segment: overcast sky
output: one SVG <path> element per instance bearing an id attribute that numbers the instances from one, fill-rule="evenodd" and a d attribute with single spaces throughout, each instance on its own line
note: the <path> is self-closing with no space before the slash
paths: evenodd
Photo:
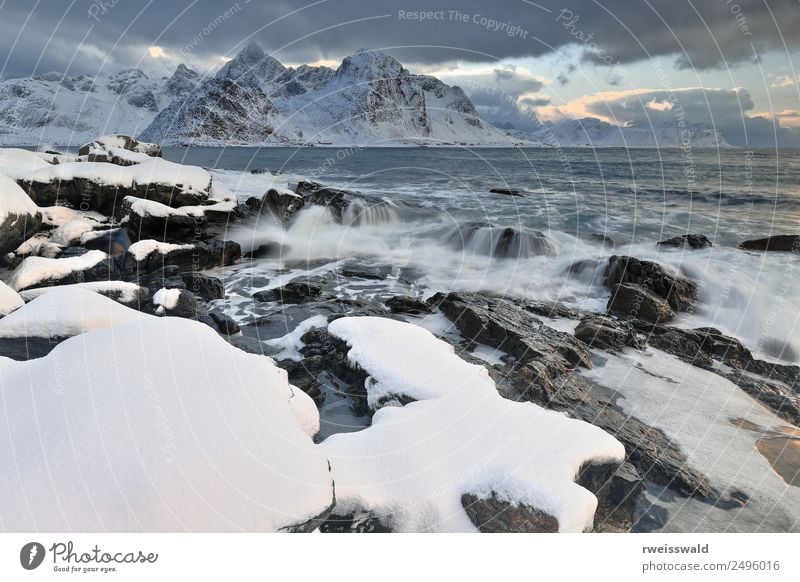
<path id="1" fill-rule="evenodd" d="M 182 61 L 204 74 L 213 70 L 253 39 L 285 64 L 320 63 L 336 66 L 343 57 L 360 48 L 385 50 L 415 72 L 435 74 L 449 83 L 462 85 L 487 119 L 526 128 L 538 121 L 590 116 L 616 123 L 667 123 L 674 121 L 678 104 L 689 121 L 712 123 L 737 145 L 766 145 L 778 138 L 783 145 L 800 145 L 800 97 L 796 64 L 800 39 L 800 3 L 796 0 L 538 0 L 392 0 L 238 0 L 155 1 L 123 0 L 0 0 L 0 53 L 3 79 L 47 72 L 109 74 L 126 67 L 140 67 L 150 74 L 168 74 Z"/>

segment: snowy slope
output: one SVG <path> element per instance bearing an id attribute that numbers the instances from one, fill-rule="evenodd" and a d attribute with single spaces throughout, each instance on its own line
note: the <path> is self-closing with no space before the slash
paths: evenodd
<path id="1" fill-rule="evenodd" d="M 378 51 L 359 51 L 345 59 L 336 71 L 323 67 L 302 66 L 289 69 L 264 52 L 257 44 L 251 43 L 235 58 L 223 66 L 217 74 L 181 100 L 177 100 L 158 116 L 141 135 L 142 139 L 161 143 L 314 144 L 367 144 L 428 143 L 511 144 L 511 138 L 483 122 L 471 102 L 460 88 L 448 86 L 433 77 L 411 75 L 398 61 Z"/>
<path id="2" fill-rule="evenodd" d="M 129 69 L 107 77 L 88 75 L 73 77 L 55 73 L 35 77 L 0 81 L 0 144 L 11 145 L 81 145 L 104 134 L 117 133 L 135 135 L 148 126 L 159 112 L 176 98 L 192 90 L 199 76 L 181 64 L 172 76 L 159 79 L 151 79 L 139 69 Z"/>

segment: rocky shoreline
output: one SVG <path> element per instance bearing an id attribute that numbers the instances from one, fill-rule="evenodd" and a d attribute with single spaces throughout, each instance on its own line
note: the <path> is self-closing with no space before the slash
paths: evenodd
<path id="1" fill-rule="evenodd" d="M 211 329 L 239 352 L 271 357 L 294 388 L 299 388 L 320 409 L 329 397 L 322 384 L 334 385 L 372 432 L 385 431 L 386 417 L 406 409 L 425 411 L 449 394 L 429 393 L 409 380 L 404 389 L 380 389 L 382 368 L 371 359 L 358 360 L 358 335 L 347 327 L 354 318 L 380 319 L 405 327 L 427 317 L 444 317 L 455 333 L 419 339 L 435 347 L 447 340 L 458 359 L 452 365 L 477 386 L 485 380 L 471 377 L 473 369 L 485 369 L 499 415 L 541 411 L 591 429 L 624 448 L 624 457 L 586 451 L 586 460 L 566 470 L 567 481 L 596 498 L 589 531 L 644 531 L 651 518 L 645 492 L 655 486 L 731 513 L 749 503 L 746 492 L 720 487 L 692 462 L 675 438 L 620 408 L 612 391 L 587 375 L 604 357 L 627 353 L 662 353 L 732 383 L 795 428 L 800 420 L 800 367 L 759 359 L 738 340 L 712 328 L 689 329 L 668 325 L 702 301 L 697 283 L 655 262 L 623 255 L 573 265 L 566 276 L 594 276 L 610 293 L 606 313 L 583 312 L 567 306 L 474 293 L 439 293 L 427 298 L 402 294 L 375 299 L 345 298 L 335 291 L 339 278 L 381 282 L 391 275 L 390 268 L 343 267 L 335 273 L 297 279 L 252 295 L 253 302 L 278 306 L 271 316 L 243 325 L 213 303 L 227 294 L 219 269 L 280 254 L 280 245 L 263 245 L 244 255 L 239 244 L 225 238 L 230 229 L 268 219 L 286 225 L 307 208 L 325 207 L 335 221 L 356 228 L 363 222 L 413 215 L 418 209 L 382 197 L 331 188 L 314 182 L 300 182 L 291 189 L 272 189 L 243 203 L 215 192 L 207 171 L 163 161 L 159 147 L 124 136 L 106 136 L 82 148 L 78 156 L 10 150 L 0 151 L 0 248 L 4 254 L 0 301 L 0 354 L 22 363 L 43 357 L 88 328 L 19 325 L 28 307 L 47 299 L 49 288 L 96 293 L 142 315 L 191 319 Z M 405 515 L 386 513 L 383 506 L 362 501 L 346 485 L 353 477 L 331 460 L 357 443 L 355 435 L 351 441 L 331 437 L 316 444 L 329 452 L 327 469 L 334 484 L 307 519 L 274 527 L 285 531 L 392 531 L 421 526 Z M 563 532 L 570 511 L 525 504 L 496 484 L 462 487 L 453 492 L 467 524 L 486 532 Z M 509 258 L 552 254 L 547 235 L 477 223 L 465 226 L 448 244 L 481 254 Z M 800 253 L 800 235 L 781 235 L 741 242 L 742 251 Z M 692 234 L 656 243 L 690 252 L 713 244 L 704 236 Z M 299 332 L 291 354 L 280 340 L 314 317 L 317 324 Z M 476 347 L 487 347 L 502 355 L 493 364 L 475 356 Z M 548 324 L 553 319 L 568 322 L 569 332 Z M 510 446 L 520 448 L 533 444 L 516 442 Z M 52 309 L 69 308 L 54 302 Z"/>

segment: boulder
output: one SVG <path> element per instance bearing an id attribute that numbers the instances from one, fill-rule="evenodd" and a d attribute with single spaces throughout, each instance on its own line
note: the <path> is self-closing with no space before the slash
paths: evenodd
<path id="1" fill-rule="evenodd" d="M 639 285 L 627 283 L 615 285 L 612 289 L 610 298 L 607 304 L 607 308 L 609 312 L 653 323 L 661 323 L 671 321 L 676 317 L 668 302 Z"/>
<path id="2" fill-rule="evenodd" d="M 491 193 L 499 194 L 518 197 L 522 196 L 518 191 L 514 189 L 504 188 L 493 188 L 488 191 Z"/>
<path id="3" fill-rule="evenodd" d="M 108 148 L 119 148 L 130 151 L 144 154 L 151 157 L 162 157 L 161 149 L 159 145 L 139 141 L 135 138 L 125 135 L 107 135 L 80 147 L 79 152 L 79 156 L 88 156 L 94 150 L 102 150 Z"/>
<path id="4" fill-rule="evenodd" d="M 280 222 L 285 223 L 298 211 L 303 208 L 305 202 L 302 196 L 296 194 L 290 190 L 282 189 L 269 189 L 262 199 L 260 206 L 260 212 L 263 214 L 269 214 L 277 218 Z"/>
<path id="5" fill-rule="evenodd" d="M 468 222 L 455 227 L 443 236 L 442 242 L 455 250 L 467 252 L 471 254 L 489 256 L 497 258 L 523 258 L 542 255 L 553 256 L 557 254 L 557 246 L 544 233 L 537 231 L 523 231 L 510 227 L 497 227 L 491 224 L 476 222 Z"/>
<path id="6" fill-rule="evenodd" d="M 699 249 L 711 247 L 713 246 L 712 242 L 704 235 L 700 234 L 686 234 L 658 242 L 657 244 L 661 246 L 674 247 L 687 247 L 691 249 Z"/>
<path id="7" fill-rule="evenodd" d="M 605 276 L 605 283 L 608 288 L 613 290 L 616 284 L 630 283 L 640 286 L 647 291 L 666 301 L 674 311 L 687 311 L 691 309 L 696 301 L 698 293 L 696 284 L 688 280 L 669 274 L 664 267 L 656 263 L 627 256 L 615 256 L 609 258 Z"/>
<path id="8" fill-rule="evenodd" d="M 628 323 L 604 316 L 588 315 L 582 319 L 574 331 L 574 336 L 591 347 L 609 351 L 619 351 L 628 347 L 639 349 L 644 347 L 644 341 L 640 339 L 635 329 Z"/>
<path id="9" fill-rule="evenodd" d="M 612 248 L 616 246 L 615 241 L 610 237 L 604 234 L 600 233 L 590 233 L 587 238 L 592 241 L 600 244 L 604 248 Z"/>
<path id="10" fill-rule="evenodd" d="M 742 242 L 739 246 L 740 249 L 756 251 L 776 251 L 800 253 L 800 235 L 775 235 L 769 237 Z"/>
<path id="11" fill-rule="evenodd" d="M 199 306 L 195 297 L 192 293 L 184 289 L 175 288 L 169 289 L 164 288 L 159 290 L 153 295 L 152 299 L 155 315 L 165 315 L 190 319 L 197 319 L 206 313 Z"/>
<path id="12" fill-rule="evenodd" d="M 553 516 L 541 510 L 521 504 L 514 504 L 500 500 L 494 493 L 486 499 L 482 499 L 472 494 L 464 494 L 461 498 L 461 504 L 473 524 L 483 533 L 556 533 L 560 530 L 558 520 Z"/>
<path id="13" fill-rule="evenodd" d="M 177 267 L 179 273 L 188 273 L 210 269 L 221 266 L 230 266 L 241 258 L 241 248 L 239 244 L 233 241 L 213 239 L 209 241 L 185 245 L 174 245 L 152 241 L 140 241 L 129 248 L 129 252 L 124 257 L 124 272 L 131 277 L 137 277 L 143 274 L 150 273 L 172 264 Z"/>
<path id="14" fill-rule="evenodd" d="M 36 205 L 24 191 L 12 180 L 0 174 L 0 256 L 17 249 L 24 242 L 31 237 L 42 227 L 42 217 Z"/>
<path id="15" fill-rule="evenodd" d="M 197 296 L 206 301 L 210 301 L 225 298 L 225 293 L 224 286 L 221 280 L 215 277 L 210 276 L 200 272 L 186 272 L 178 275 L 182 280 L 186 288 Z"/>
<path id="16" fill-rule="evenodd" d="M 386 300 L 385 304 L 392 313 L 415 315 L 430 313 L 432 312 L 431 306 L 424 302 L 412 297 L 403 295 L 392 297 Z"/>
<path id="17" fill-rule="evenodd" d="M 205 232 L 206 219 L 204 215 L 193 216 L 183 211 L 153 201 L 132 197 L 125 197 L 121 204 L 116 208 L 116 217 L 125 224 L 133 240 L 152 239 L 168 242 L 180 242 L 202 238 Z"/>
<path id="18" fill-rule="evenodd" d="M 635 514 L 637 497 L 644 489 L 643 480 L 636 468 L 629 461 L 618 465 L 613 463 L 595 464 L 586 464 L 580 468 L 576 482 L 593 493 L 598 498 L 598 507 L 595 513 L 594 530 L 601 532 L 629 532 L 636 519 Z"/>
<path id="19" fill-rule="evenodd" d="M 292 281 L 285 285 L 277 288 L 258 292 L 253 295 L 253 299 L 263 302 L 271 302 L 276 301 L 283 304 L 296 304 L 309 302 L 318 299 L 322 292 L 320 287 L 316 285 L 304 282 Z"/>

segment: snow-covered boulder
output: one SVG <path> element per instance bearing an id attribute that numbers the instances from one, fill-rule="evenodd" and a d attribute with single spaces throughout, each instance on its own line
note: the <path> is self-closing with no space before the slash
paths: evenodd
<path id="1" fill-rule="evenodd" d="M 124 306 L 91 290 L 74 285 L 60 287 L 54 287 L 38 291 L 35 298 L 23 307 L 0 319 L 0 338 L 65 338 L 97 329 L 144 319 L 150 316 Z"/>
<path id="2" fill-rule="evenodd" d="M 33 287 L 55 284 L 68 284 L 86 281 L 109 280 L 112 267 L 107 254 L 98 250 L 91 250 L 82 255 L 62 258 L 50 258 L 34 256 L 26 257 L 22 262 L 13 272 L 9 280 L 9 285 L 14 289 L 19 291 Z"/>
<path id="3" fill-rule="evenodd" d="M 233 241 L 212 240 L 190 244 L 174 244 L 147 239 L 136 242 L 129 247 L 125 260 L 125 272 L 142 273 L 147 273 L 155 271 L 167 265 L 175 265 L 180 273 L 194 272 L 218 267 L 231 265 L 241 258 L 241 248 L 239 244 Z"/>
<path id="4" fill-rule="evenodd" d="M 1 281 L 0 282 L 0 317 L 5 316 L 24 305 L 24 300 L 18 293 Z"/>
<path id="5" fill-rule="evenodd" d="M 347 358 L 369 375 L 365 383 L 369 405 L 382 406 L 373 417 L 372 426 L 359 432 L 334 434 L 320 445 L 331 462 L 337 496 L 336 514 L 368 513 L 376 516 L 396 531 L 486 531 L 487 525 L 473 521 L 494 507 L 513 507 L 527 517 L 509 524 L 501 513 L 488 530 L 581 532 L 592 529 L 597 500 L 593 494 L 574 482 L 584 465 L 620 464 L 624 459 L 625 449 L 617 440 L 599 428 L 527 402 L 514 402 L 501 397 L 484 367 L 469 364 L 455 355 L 453 348 L 418 326 L 381 317 L 340 318 L 329 325 L 329 332 L 351 346 Z"/>
<path id="6" fill-rule="evenodd" d="M 104 151 L 109 153 L 109 161 L 121 165 L 128 165 L 141 162 L 144 159 L 135 155 L 131 156 L 130 154 L 138 154 L 149 157 L 161 157 L 161 149 L 159 145 L 151 143 L 141 142 L 131 136 L 123 135 L 106 135 L 81 147 L 79 151 L 79 155 L 84 156 L 88 156 L 99 151 Z M 115 157 L 120 161 L 113 161 Z"/>
<path id="7" fill-rule="evenodd" d="M 22 300 L 27 303 L 46 293 L 59 289 L 81 289 L 94 292 L 127 306 L 137 309 L 149 300 L 150 294 L 148 289 L 135 283 L 122 281 L 97 281 L 93 282 L 77 283 L 69 285 L 63 285 L 56 287 L 41 287 L 28 289 L 18 293 Z"/>
<path id="8" fill-rule="evenodd" d="M 203 168 L 178 164 L 152 157 L 130 166 L 121 166 L 107 163 L 86 161 L 62 163 L 55 165 L 48 164 L 37 156 L 31 157 L 6 151 L 5 157 L 0 156 L 0 173 L 4 173 L 15 180 L 39 206 L 53 206 L 64 202 L 82 210 L 94 210 L 106 215 L 112 214 L 116 205 L 127 195 L 154 200 L 174 207 L 188 205 L 200 205 L 207 202 L 211 188 L 211 175 Z"/>
<path id="9" fill-rule="evenodd" d="M 41 216 L 37 206 L 22 189 L 12 180 L 4 175 L 0 174 L 0 254 L 4 254 L 14 250 L 41 227 Z"/>
<path id="10" fill-rule="evenodd" d="M 333 484 L 326 459 L 318 452 L 311 438 L 320 424 L 312 399 L 289 385 L 286 374 L 265 357 L 248 354 L 232 347 L 204 324 L 181 319 L 144 317 L 140 320 L 90 332 L 63 342 L 44 358 L 21 362 L 0 358 L 3 397 L 0 401 L 0 421 L 8 438 L 0 439 L 0 495 L 3 500 L 3 527 L 4 531 L 77 532 L 186 532 L 312 530 L 333 503 Z"/>

